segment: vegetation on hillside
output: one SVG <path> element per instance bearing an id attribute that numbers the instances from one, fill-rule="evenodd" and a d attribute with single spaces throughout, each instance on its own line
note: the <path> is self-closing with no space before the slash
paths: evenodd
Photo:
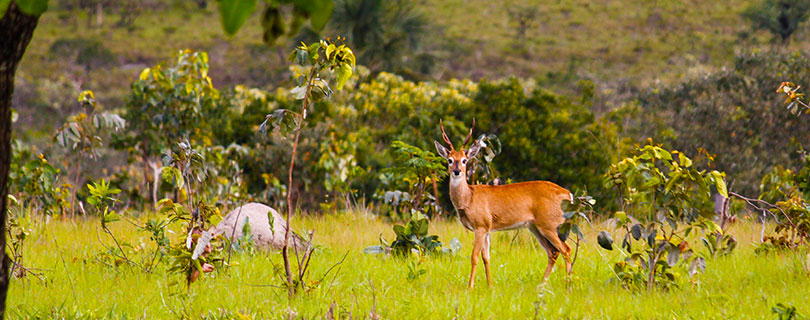
<path id="1" fill-rule="evenodd" d="M 44 16 L 17 75 L 14 101 L 4 85 L 1 148 L 10 145 L 8 219 L 6 268 L 13 274 L 11 312 L 16 318 L 160 316 L 230 318 L 282 316 L 327 318 L 432 316 L 501 317 L 607 316 L 752 317 L 768 311 L 790 319 L 803 310 L 795 293 L 810 273 L 810 137 L 802 85 L 810 86 L 810 56 L 804 52 L 809 7 L 802 1 L 769 0 L 717 2 L 537 2 L 326 0 L 223 0 L 210 7 L 207 0 L 96 1 L 52 0 L 46 12 L 45 0 L 0 1 L 0 16 Z M 561 278 L 535 286 L 538 245 L 521 231 L 495 234 L 496 283 L 505 285 L 484 296 L 455 289 L 469 236 L 446 222 L 456 214 L 449 195 L 448 160 L 432 152 L 434 140 L 456 140 L 466 134 L 480 152 L 464 162 L 472 183 L 497 185 L 547 179 L 571 191 L 571 204 L 563 200 L 558 236 L 577 245 L 573 257 L 583 256 L 564 296 Z M 286 214 L 266 213 L 271 230 L 283 219 L 282 253 L 257 251 L 247 222 L 239 240 L 209 231 L 223 216 L 249 202 L 262 202 Z M 708 303 L 731 291 L 745 304 L 719 309 Z M 86 299 L 89 285 L 114 283 L 121 282 L 93 293 L 118 299 Z M 267 303 L 245 288 L 261 288 L 278 296 Z M 120 299 L 143 302 L 138 310 L 114 305 Z M 602 297 L 592 306 L 584 306 L 572 297 Z M 131 296 L 161 293 L 160 304 Z M 450 303 L 429 305 L 420 296 L 447 299 Z M 757 285 L 756 297 L 732 284 Z M 224 303 L 248 300 L 248 306 L 237 310 Z M 554 260 L 548 238 L 537 238 Z M 525 201 L 538 195 L 518 194 L 511 201 Z M 16 76 L 13 69 L 3 69 L 6 81 Z M 757 275 L 752 283 L 739 266 Z M 489 251 L 484 258 L 489 282 Z M 766 284 L 784 282 L 784 290 Z"/>

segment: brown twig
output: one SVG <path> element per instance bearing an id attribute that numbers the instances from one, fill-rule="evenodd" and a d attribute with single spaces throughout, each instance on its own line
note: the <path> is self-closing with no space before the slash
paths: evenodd
<path id="1" fill-rule="evenodd" d="M 770 213 L 774 218 L 778 219 L 778 216 L 768 209 L 776 209 L 781 212 L 784 217 L 793 228 L 797 227 L 790 218 L 784 210 L 780 207 L 760 199 L 754 199 L 743 196 L 734 192 L 729 191 L 728 195 L 736 197 L 746 202 L 750 206 L 760 211 Z"/>
<path id="2" fill-rule="evenodd" d="M 295 158 L 299 141 L 301 129 L 306 115 L 313 79 L 317 70 L 317 66 L 313 64 L 310 75 L 307 79 L 307 86 L 304 98 L 302 104 L 302 111 L 297 122 L 296 131 L 290 163 L 288 179 L 287 204 L 288 205 L 286 217 L 286 223 L 284 245 L 282 249 L 282 256 L 284 261 L 284 265 L 288 289 L 288 294 L 291 298 L 295 292 L 289 258 L 289 251 L 288 253 L 290 234 L 291 224 L 290 217 L 294 209 L 292 201 L 293 183 L 293 174 L 295 162 Z"/>

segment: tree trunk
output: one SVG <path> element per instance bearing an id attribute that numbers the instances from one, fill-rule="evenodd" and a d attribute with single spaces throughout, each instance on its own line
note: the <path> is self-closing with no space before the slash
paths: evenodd
<path id="1" fill-rule="evenodd" d="M 0 20 L 0 236 L 0 256 L 2 263 L 0 267 L 0 319 L 4 318 L 6 297 L 9 285 L 9 270 L 10 260 L 5 251 L 6 243 L 6 224 L 8 212 L 8 176 L 10 167 L 11 151 L 11 102 L 14 86 L 14 76 L 17 66 L 23 55 L 31 39 L 38 22 L 38 17 L 26 15 L 20 11 L 15 2 L 11 1 L 5 14 Z"/>

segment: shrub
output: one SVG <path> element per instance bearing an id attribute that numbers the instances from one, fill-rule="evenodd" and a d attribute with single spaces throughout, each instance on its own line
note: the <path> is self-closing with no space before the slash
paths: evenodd
<path id="1" fill-rule="evenodd" d="M 797 133 L 810 131 L 810 121 L 799 118 L 773 105 L 777 97 L 774 92 L 782 81 L 790 79 L 797 83 L 810 83 L 810 58 L 805 54 L 753 53 L 743 53 L 737 56 L 732 68 L 686 81 L 675 86 L 658 88 L 640 95 L 641 113 L 635 118 L 639 122 L 630 126 L 641 129 L 633 134 L 638 138 L 651 137 L 682 151 L 710 150 L 715 153 L 715 169 L 726 172 L 735 189 L 742 194 L 759 194 L 760 179 L 776 165 L 788 166 L 801 155 L 795 152 L 798 147 L 809 148 L 808 140 L 800 137 Z"/>
<path id="2" fill-rule="evenodd" d="M 650 144 L 639 148 L 636 155 L 622 160 L 612 165 L 605 176 L 605 186 L 618 189 L 621 198 L 623 211 L 614 213 L 617 228 L 625 230 L 620 247 L 627 253 L 627 258 L 614 265 L 615 279 L 627 287 L 636 288 L 645 287 L 649 289 L 655 287 L 668 288 L 676 284 L 676 274 L 672 268 L 680 264 L 688 267 L 689 276 L 706 267 L 704 257 L 697 257 L 686 239 L 693 230 L 700 230 L 716 236 L 724 236 L 721 229 L 707 218 L 714 214 L 711 198 L 711 188 L 716 187 L 718 193 L 728 198 L 723 174 L 717 171 L 697 170 L 697 163 L 682 153 L 675 151 L 670 152 L 658 146 Z M 605 249 L 613 250 L 613 238 L 607 231 L 600 231 L 597 242 Z M 631 217 L 638 219 L 639 223 L 635 223 Z"/>
<path id="3" fill-rule="evenodd" d="M 409 221 L 404 226 L 398 224 L 393 226 L 393 230 L 396 236 L 395 240 L 390 243 L 380 235 L 380 245 L 365 248 L 364 252 L 368 254 L 391 253 L 399 257 L 408 256 L 412 253 L 416 254 L 420 256 L 442 253 L 458 253 L 461 247 L 461 243 L 455 238 L 451 240 L 447 248 L 442 248 L 443 244 L 439 240 L 438 235 L 429 235 L 429 221 L 425 215 L 414 211 L 411 216 Z"/>
<path id="4" fill-rule="evenodd" d="M 752 23 L 752 29 L 766 30 L 779 38 L 783 44 L 788 43 L 791 35 L 795 33 L 803 22 L 810 18 L 810 1 L 806 0 L 763 0 L 758 3 L 750 5 L 741 15 Z"/>
<path id="5" fill-rule="evenodd" d="M 61 58 L 65 57 L 84 67 L 88 71 L 103 68 L 108 66 L 115 62 L 116 58 L 114 54 L 98 39 L 72 38 L 74 39 L 58 39 L 50 46 L 49 51 L 52 58 Z"/>

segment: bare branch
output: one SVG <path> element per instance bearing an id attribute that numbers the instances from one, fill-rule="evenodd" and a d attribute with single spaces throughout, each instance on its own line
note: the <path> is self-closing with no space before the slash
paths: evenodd
<path id="1" fill-rule="evenodd" d="M 779 218 L 769 209 L 776 209 L 781 212 L 791 226 L 795 228 L 797 227 L 790 218 L 784 210 L 778 206 L 772 204 L 760 199 L 756 199 L 748 198 L 734 192 L 728 191 L 728 195 L 736 197 L 746 202 L 750 206 L 754 208 L 759 211 L 766 212 L 770 214 L 775 218 Z"/>

